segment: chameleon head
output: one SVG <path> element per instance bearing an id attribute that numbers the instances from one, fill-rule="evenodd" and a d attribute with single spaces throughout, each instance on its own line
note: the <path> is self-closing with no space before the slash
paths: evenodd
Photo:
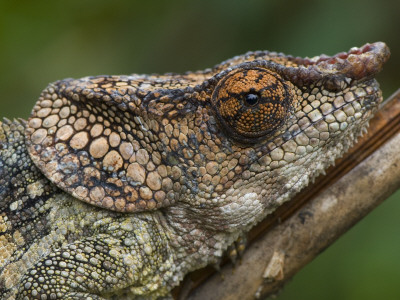
<path id="1" fill-rule="evenodd" d="M 274 53 L 249 53 L 244 60 L 240 57 L 227 62 L 232 67 L 226 71 L 218 82 L 212 96 L 212 103 L 218 123 L 227 136 L 235 140 L 231 146 L 234 153 L 241 152 L 234 170 L 235 174 L 231 180 L 232 185 L 220 199 L 228 204 L 222 207 L 230 221 L 229 228 L 237 228 L 243 226 L 243 219 L 251 225 L 289 199 L 322 172 L 348 149 L 366 129 L 369 120 L 383 98 L 378 83 L 373 77 L 380 71 L 390 55 L 387 46 L 381 42 L 351 49 L 348 53 L 340 53 L 331 57 L 324 55 L 312 58 L 295 58 Z M 235 61 L 241 62 L 234 66 Z"/>
<path id="2" fill-rule="evenodd" d="M 193 214 L 198 222 L 209 228 L 229 230 L 241 229 L 254 223 L 288 199 L 341 155 L 363 131 L 372 113 L 382 99 L 378 84 L 373 78 L 389 57 L 389 50 L 384 43 L 374 43 L 329 57 L 299 58 L 268 52 L 255 52 L 234 58 L 205 71 L 180 75 L 161 75 L 101 76 L 55 82 L 45 89 L 33 110 L 27 129 L 27 145 L 33 161 L 52 182 L 78 199 L 108 209 L 124 212 L 146 211 L 167 207 L 175 211 L 177 218 Z"/>

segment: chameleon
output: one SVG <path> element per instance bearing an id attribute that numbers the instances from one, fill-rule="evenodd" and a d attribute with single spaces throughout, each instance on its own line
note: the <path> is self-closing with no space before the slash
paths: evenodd
<path id="1" fill-rule="evenodd" d="M 258 51 L 235 57 L 204 71 L 158 75 L 100 76 L 61 80 L 50 84 L 41 94 L 28 121 L 3 119 L 0 124 L 0 299 L 155 299 L 169 296 L 170 290 L 178 284 L 188 272 L 219 262 L 226 249 L 251 228 L 306 186 L 344 153 L 367 128 L 369 120 L 382 102 L 382 94 L 375 77 L 390 56 L 389 48 L 381 41 L 330 56 L 322 55 L 311 58 L 301 58 L 274 52 Z"/>

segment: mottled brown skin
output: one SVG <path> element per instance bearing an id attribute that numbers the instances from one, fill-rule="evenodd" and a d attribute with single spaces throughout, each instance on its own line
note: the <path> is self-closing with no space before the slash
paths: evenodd
<path id="1" fill-rule="evenodd" d="M 302 59 L 269 52 L 255 52 L 236 57 L 208 70 L 182 75 L 160 75 L 103 76 L 61 80 L 49 85 L 42 93 L 28 121 L 4 121 L 0 127 L 0 293 L 4 299 L 52 299 L 153 298 L 165 295 L 190 271 L 218 261 L 224 250 L 241 235 L 295 194 L 345 152 L 365 129 L 370 118 L 382 99 L 378 84 L 373 78 L 389 57 L 389 49 L 382 43 L 374 43 L 330 57 L 324 56 Z"/>

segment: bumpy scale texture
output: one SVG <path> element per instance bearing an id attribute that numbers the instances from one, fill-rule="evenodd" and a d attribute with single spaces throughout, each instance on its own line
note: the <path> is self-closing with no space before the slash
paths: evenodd
<path id="1" fill-rule="evenodd" d="M 389 51 L 385 44 L 377 42 L 330 57 L 324 55 L 303 59 L 272 52 L 254 52 L 234 58 L 205 71 L 185 74 L 106 76 L 62 80 L 49 85 L 42 93 L 28 121 L 3 121 L 0 126 L 0 299 L 116 299 L 155 298 L 164 296 L 190 271 L 218 261 L 226 248 L 245 232 L 304 187 L 347 150 L 365 129 L 370 118 L 382 99 L 378 84 L 374 78 L 389 57 Z"/>

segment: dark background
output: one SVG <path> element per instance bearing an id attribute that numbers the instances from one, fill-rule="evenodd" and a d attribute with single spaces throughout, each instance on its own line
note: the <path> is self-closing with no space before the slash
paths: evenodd
<path id="1" fill-rule="evenodd" d="M 49 82 L 68 77 L 107 74 L 182 72 L 207 68 L 233 56 L 252 50 L 274 50 L 297 56 L 314 56 L 322 53 L 333 54 L 366 43 L 380 40 L 386 42 L 392 50 L 392 57 L 378 78 L 386 98 L 400 87 L 400 1 L 379 0 L 295 1 L 217 0 L 177 1 L 107 1 L 103 0 L 83 1 L 0 1 L 0 117 L 27 117 L 40 92 Z M 362 221 L 299 273 L 285 288 L 277 299 L 400 299 L 400 191 Z"/>

